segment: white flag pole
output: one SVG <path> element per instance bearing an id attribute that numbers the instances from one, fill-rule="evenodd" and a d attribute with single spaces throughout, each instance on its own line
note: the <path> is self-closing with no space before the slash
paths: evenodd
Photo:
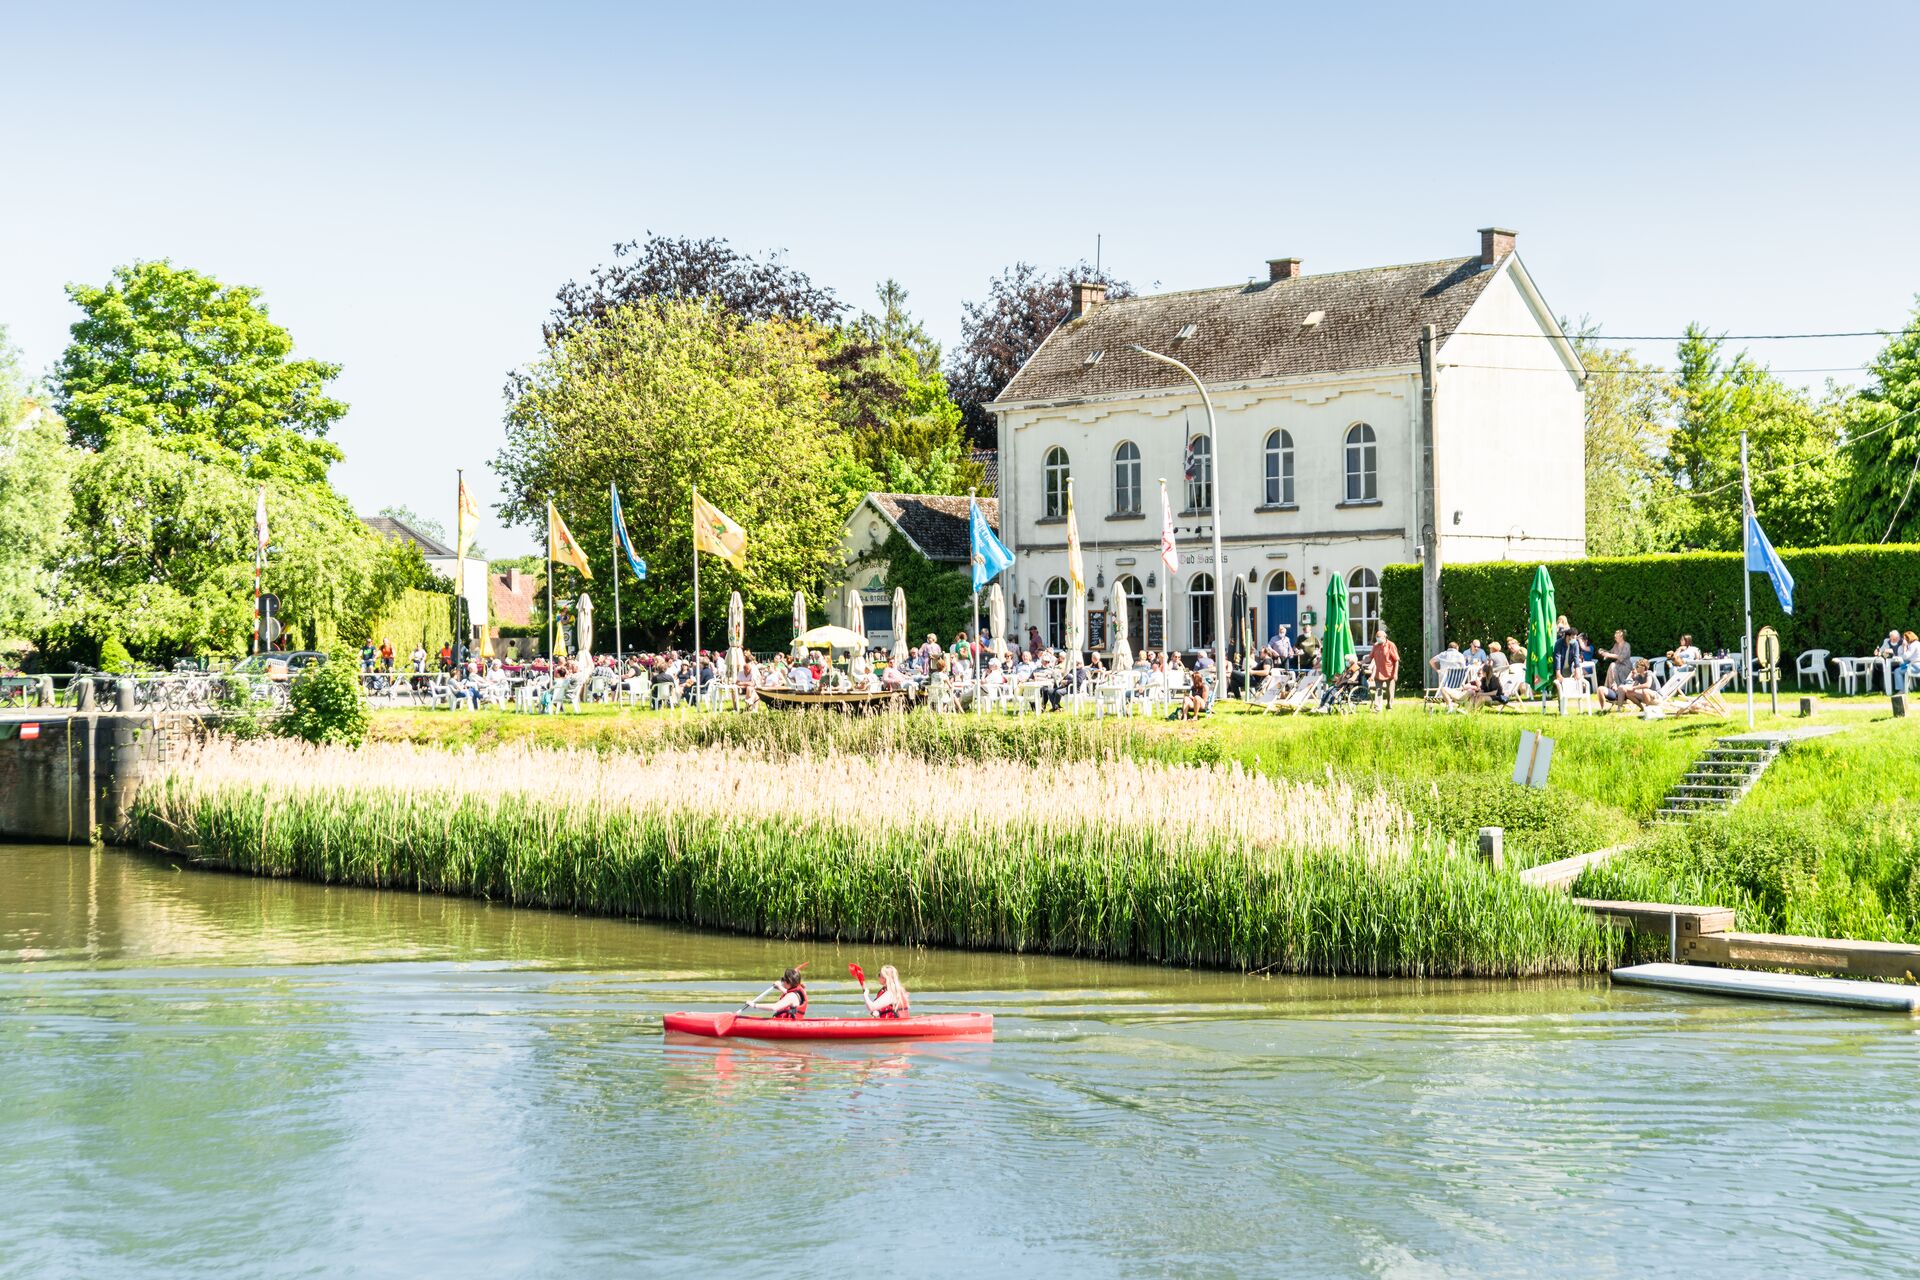
<path id="1" fill-rule="evenodd" d="M 693 489 L 693 520 L 695 521 L 693 555 L 694 631 L 693 661 L 694 681 L 696 695 L 698 691 L 698 668 L 701 632 L 700 615 L 699 558 L 699 536 L 697 522 L 698 497 L 697 487 Z"/>
<path id="2" fill-rule="evenodd" d="M 1754 687 L 1752 658 L 1753 650 L 1751 611 L 1751 570 L 1748 559 L 1754 508 L 1751 495 L 1748 467 L 1748 447 L 1747 434 L 1743 431 L 1741 435 L 1741 476 L 1743 496 L 1743 508 L 1741 560 L 1745 619 L 1744 623 L 1742 661 L 1747 687 L 1747 718 L 1750 732 L 1755 726 Z"/>
<path id="3" fill-rule="evenodd" d="M 616 680 L 621 678 L 620 674 L 624 666 L 620 605 L 620 565 L 623 561 L 625 549 L 623 543 L 614 482 L 610 482 L 610 512 L 614 520 L 612 558 L 614 585 L 615 622 L 616 632 Z"/>

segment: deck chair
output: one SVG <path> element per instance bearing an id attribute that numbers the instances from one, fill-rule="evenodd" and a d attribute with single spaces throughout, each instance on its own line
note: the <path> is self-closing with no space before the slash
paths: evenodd
<path id="1" fill-rule="evenodd" d="M 1268 708 L 1269 713 L 1301 713 L 1317 706 L 1320 692 L 1324 682 L 1324 676 L 1318 672 L 1311 672 L 1302 676 L 1291 693 L 1274 701 Z"/>
<path id="2" fill-rule="evenodd" d="M 1674 716 L 1697 714 L 1725 717 L 1730 714 L 1719 693 L 1735 678 L 1737 671 L 1730 669 L 1725 671 L 1705 690 L 1686 699 L 1675 698 L 1675 705 L 1666 708 L 1668 714 Z"/>
<path id="3" fill-rule="evenodd" d="M 1443 668 L 1438 672 L 1439 682 L 1436 687 L 1425 690 L 1423 702 L 1426 711 L 1438 709 L 1445 711 L 1454 701 L 1448 694 L 1456 694 L 1464 688 L 1469 670 L 1464 666 Z"/>

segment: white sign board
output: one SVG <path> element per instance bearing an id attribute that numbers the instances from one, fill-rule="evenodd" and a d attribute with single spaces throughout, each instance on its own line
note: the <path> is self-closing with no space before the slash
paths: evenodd
<path id="1" fill-rule="evenodd" d="M 1521 734 L 1512 780 L 1515 784 L 1544 789 L 1547 783 L 1548 771 L 1554 748 L 1554 739 L 1527 729 Z"/>

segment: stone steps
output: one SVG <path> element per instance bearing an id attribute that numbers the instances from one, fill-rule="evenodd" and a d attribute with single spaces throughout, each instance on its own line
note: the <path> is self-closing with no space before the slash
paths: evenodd
<path id="1" fill-rule="evenodd" d="M 1747 738 L 1720 738 L 1671 789 L 1653 816 L 1657 822 L 1683 821 L 1700 812 L 1731 807 L 1753 786 L 1780 752 L 1785 742 L 1779 740 Z"/>

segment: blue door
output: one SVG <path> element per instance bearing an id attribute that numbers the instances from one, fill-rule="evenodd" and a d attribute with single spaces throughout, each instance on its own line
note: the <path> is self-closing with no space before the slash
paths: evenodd
<path id="1" fill-rule="evenodd" d="M 1287 625 L 1289 636 L 1297 641 L 1299 637 L 1297 614 L 1298 610 L 1298 595 L 1291 591 L 1269 592 L 1266 598 L 1267 623 L 1266 634 L 1260 638 L 1263 642 L 1272 638 L 1282 624 Z"/>

